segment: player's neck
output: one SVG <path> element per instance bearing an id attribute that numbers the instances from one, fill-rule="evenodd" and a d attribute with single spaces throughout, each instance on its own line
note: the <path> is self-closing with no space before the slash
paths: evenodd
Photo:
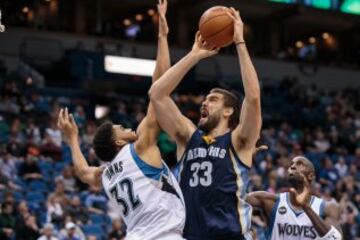
<path id="1" fill-rule="evenodd" d="M 218 126 L 209 132 L 207 135 L 212 137 L 215 138 L 223 135 L 230 131 L 230 129 L 227 124 L 223 124 L 220 122 Z"/>

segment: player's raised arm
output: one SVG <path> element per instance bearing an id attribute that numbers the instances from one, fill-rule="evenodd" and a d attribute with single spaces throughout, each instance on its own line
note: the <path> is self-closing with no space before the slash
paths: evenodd
<path id="1" fill-rule="evenodd" d="M 69 115 L 67 108 L 61 110 L 58 117 L 58 126 L 64 135 L 66 140 L 68 143 L 71 149 L 72 158 L 76 174 L 80 179 L 83 182 L 93 186 L 101 187 L 101 175 L 104 169 L 103 167 L 95 167 L 89 166 L 81 151 L 78 140 L 78 128 L 72 115 Z"/>
<path id="2" fill-rule="evenodd" d="M 153 83 L 159 79 L 171 66 L 168 42 L 167 38 L 169 30 L 166 18 L 167 8 L 167 0 L 159 0 L 157 7 L 159 16 L 159 23 L 158 42 L 157 49 L 156 66 L 153 74 L 152 81 Z M 150 146 L 156 146 L 158 136 L 160 129 L 157 121 L 155 112 L 154 108 L 150 102 L 148 107 L 146 116 L 139 126 L 137 131 L 139 138 L 136 143 L 136 147 L 139 153 L 146 149 Z"/>
<path id="3" fill-rule="evenodd" d="M 202 59 L 214 55 L 218 52 L 218 49 L 213 50 L 209 49 L 207 44 L 202 40 L 199 31 L 196 35 L 195 42 L 190 53 L 189 53 L 176 64 L 168 70 L 165 74 L 161 76 L 159 80 L 153 84 L 149 92 L 149 94 L 151 101 L 154 105 L 160 126 L 164 130 L 178 143 L 178 146 L 185 146 L 186 141 L 189 139 L 196 128 L 192 122 L 181 114 L 180 110 L 178 109 L 176 105 L 170 97 L 170 95 L 179 84 L 184 77 L 195 64 Z"/>
<path id="4" fill-rule="evenodd" d="M 291 194 L 295 196 L 294 198 L 297 204 L 302 207 L 304 211 L 307 215 L 311 221 L 320 237 L 319 240 L 342 240 L 342 235 L 340 223 L 340 211 L 339 207 L 337 203 L 325 203 L 324 210 L 324 216 L 319 216 L 311 207 L 308 200 L 310 197 L 310 184 L 304 176 L 304 187 L 301 193 L 294 189 L 291 189 Z"/>
<path id="5" fill-rule="evenodd" d="M 240 13 L 231 7 L 231 14 L 227 13 L 234 19 L 234 42 L 235 42 L 239 59 L 242 79 L 244 88 L 245 96 L 242 106 L 240 121 L 240 123 L 234 131 L 232 137 L 235 148 L 239 150 L 249 149 L 249 152 L 252 152 L 259 137 L 262 123 L 260 97 L 260 90 L 258 77 L 249 55 L 244 39 L 243 29 L 244 25 L 240 17 Z M 245 159 L 242 159 L 247 166 L 252 166 L 252 161 L 251 154 L 247 154 L 250 156 Z"/>

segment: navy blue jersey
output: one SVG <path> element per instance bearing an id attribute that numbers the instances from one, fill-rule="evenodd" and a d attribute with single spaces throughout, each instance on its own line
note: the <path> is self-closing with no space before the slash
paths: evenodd
<path id="1" fill-rule="evenodd" d="M 189 240 L 232 240 L 243 239 L 242 235 L 249 230 L 251 223 L 251 219 L 252 207 L 243 200 L 248 181 L 249 168 L 244 165 L 237 156 L 233 147 L 231 140 L 231 131 L 210 141 L 201 130 L 196 130 L 188 143 L 184 154 L 180 162 L 179 179 L 181 188 L 183 192 L 186 208 L 186 222 L 184 232 L 184 237 Z"/>

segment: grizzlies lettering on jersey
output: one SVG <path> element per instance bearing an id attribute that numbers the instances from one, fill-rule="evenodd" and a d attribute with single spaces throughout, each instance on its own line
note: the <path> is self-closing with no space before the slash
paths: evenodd
<path id="1" fill-rule="evenodd" d="M 271 214 L 271 218 L 269 222 L 269 227 L 267 233 L 267 240 L 296 240 L 300 239 L 303 240 L 318 239 L 319 237 L 317 232 L 311 221 L 307 215 L 304 211 L 295 211 L 290 202 L 290 197 L 289 193 L 283 193 L 278 196 L 274 207 Z M 324 202 L 325 201 L 312 195 L 310 205 L 314 212 L 323 217 Z"/>
<path id="2" fill-rule="evenodd" d="M 248 174 L 249 170 L 240 160 L 237 156 L 231 142 L 231 132 L 218 137 L 213 141 L 204 136 L 203 131 L 197 130 L 193 135 L 188 143 L 186 150 L 180 162 L 179 176 L 180 186 L 183 192 L 186 206 L 186 222 L 184 232 L 184 238 L 191 240 L 212 240 L 233 239 L 231 240 L 243 239 L 242 235 L 248 231 L 250 227 L 250 220 L 252 209 L 243 199 L 248 182 Z"/>
<path id="3" fill-rule="evenodd" d="M 149 165 L 145 162 L 137 155 L 133 144 L 128 144 L 122 148 L 115 158 L 105 169 L 102 176 L 103 187 L 110 200 L 117 204 L 121 213 L 121 217 L 127 225 L 127 240 L 182 240 L 182 234 L 185 221 L 185 209 L 183 197 L 179 186 L 175 178 L 164 162 L 162 168 L 156 168 Z"/>

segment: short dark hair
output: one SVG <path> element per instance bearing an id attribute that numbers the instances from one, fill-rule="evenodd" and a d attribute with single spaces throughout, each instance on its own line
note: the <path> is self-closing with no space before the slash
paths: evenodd
<path id="1" fill-rule="evenodd" d="M 233 108 L 234 111 L 232 115 L 230 116 L 229 121 L 229 126 L 232 130 L 236 128 L 239 123 L 240 119 L 240 115 L 241 107 L 240 108 L 241 103 L 240 99 L 236 94 L 229 91 L 225 89 L 219 88 L 215 88 L 211 90 L 210 93 L 219 93 L 223 95 L 224 101 L 224 106 Z"/>
<path id="2" fill-rule="evenodd" d="M 4 211 L 7 207 L 11 206 L 12 208 L 13 204 L 9 202 L 4 202 L 1 206 L 1 210 Z"/>
<path id="3" fill-rule="evenodd" d="M 113 134 L 113 123 L 108 121 L 107 121 L 100 125 L 95 134 L 93 142 L 93 147 L 96 155 L 103 161 L 104 161 L 108 162 L 113 160 L 113 159 L 116 155 L 118 151 L 117 146 L 116 146 Z"/>

